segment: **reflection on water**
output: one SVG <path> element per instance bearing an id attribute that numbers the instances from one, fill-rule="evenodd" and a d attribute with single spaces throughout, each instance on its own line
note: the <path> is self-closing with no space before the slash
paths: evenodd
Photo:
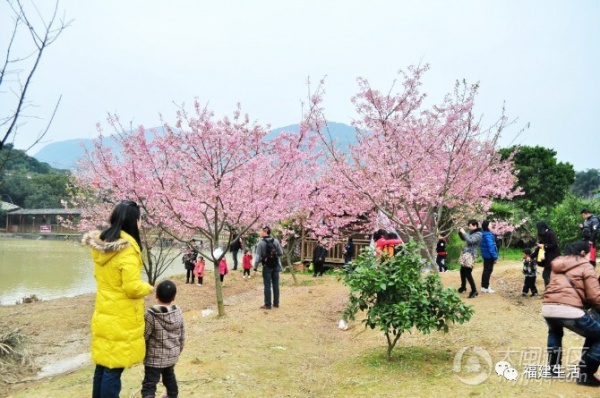
<path id="1" fill-rule="evenodd" d="M 84 247 L 77 241 L 66 241 L 15 239 L 0 239 L 0 305 L 11 305 L 25 297 L 34 294 L 39 298 L 44 300 L 62 297 L 69 297 L 86 293 L 95 292 L 96 288 L 93 273 L 93 265 L 89 248 Z M 162 276 L 166 276 L 183 273 L 181 262 L 176 259 Z"/>

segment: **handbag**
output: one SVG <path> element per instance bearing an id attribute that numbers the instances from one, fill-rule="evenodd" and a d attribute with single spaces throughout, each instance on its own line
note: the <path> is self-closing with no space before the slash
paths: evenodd
<path id="1" fill-rule="evenodd" d="M 538 252 L 537 261 L 538 263 L 542 263 L 545 259 L 545 251 L 544 247 L 541 247 Z"/>
<path id="2" fill-rule="evenodd" d="M 474 259 L 472 254 L 468 252 L 462 252 L 459 258 L 459 263 L 461 267 L 470 268 L 472 269 L 474 265 Z"/>

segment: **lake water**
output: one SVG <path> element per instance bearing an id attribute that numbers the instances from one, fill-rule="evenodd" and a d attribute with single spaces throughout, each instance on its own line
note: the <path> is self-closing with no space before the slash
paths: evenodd
<path id="1" fill-rule="evenodd" d="M 93 272 L 93 264 L 89 248 L 83 246 L 77 241 L 68 241 L 17 239 L 0 239 L 0 305 L 11 305 L 25 297 L 34 294 L 39 298 L 44 300 L 62 297 L 68 297 L 95 292 L 96 288 Z M 164 273 L 162 277 L 178 274 L 185 272 L 181 261 L 176 259 Z M 141 276 L 145 278 L 144 271 Z"/>

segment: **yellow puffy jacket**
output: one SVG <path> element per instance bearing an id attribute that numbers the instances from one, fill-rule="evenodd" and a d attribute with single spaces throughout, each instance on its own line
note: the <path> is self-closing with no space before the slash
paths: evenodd
<path id="1" fill-rule="evenodd" d="M 134 238 L 122 231 L 119 240 L 112 242 L 101 241 L 99 231 L 93 231 L 85 234 L 82 239 L 82 243 L 91 247 L 92 256 L 94 263 L 94 275 L 97 285 L 95 308 L 91 323 L 92 339 L 91 345 L 93 362 L 108 368 L 116 368 L 129 367 L 144 360 L 145 353 L 145 345 L 144 334 L 145 325 L 144 316 L 144 297 L 152 291 L 152 286 L 141 280 L 142 261 L 140 248 Z"/>

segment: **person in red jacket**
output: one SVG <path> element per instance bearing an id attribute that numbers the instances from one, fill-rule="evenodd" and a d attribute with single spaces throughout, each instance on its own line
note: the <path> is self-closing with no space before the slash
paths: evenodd
<path id="1" fill-rule="evenodd" d="M 447 254 L 446 249 L 446 238 L 439 234 L 438 241 L 436 247 L 436 253 L 437 251 L 436 259 L 436 263 L 438 267 L 439 272 L 447 272 L 446 259 Z"/>
<path id="2" fill-rule="evenodd" d="M 243 264 L 243 275 L 244 279 L 250 279 L 250 271 L 252 268 L 252 260 L 253 258 L 250 250 L 247 249 L 245 252 L 242 260 Z"/>
<path id="3" fill-rule="evenodd" d="M 394 249 L 396 245 L 401 245 L 404 243 L 398 235 L 394 233 L 389 233 L 381 228 L 373 234 L 373 239 L 375 243 L 376 251 L 376 255 L 380 256 L 384 254 L 390 257 L 393 257 L 395 253 Z"/>

